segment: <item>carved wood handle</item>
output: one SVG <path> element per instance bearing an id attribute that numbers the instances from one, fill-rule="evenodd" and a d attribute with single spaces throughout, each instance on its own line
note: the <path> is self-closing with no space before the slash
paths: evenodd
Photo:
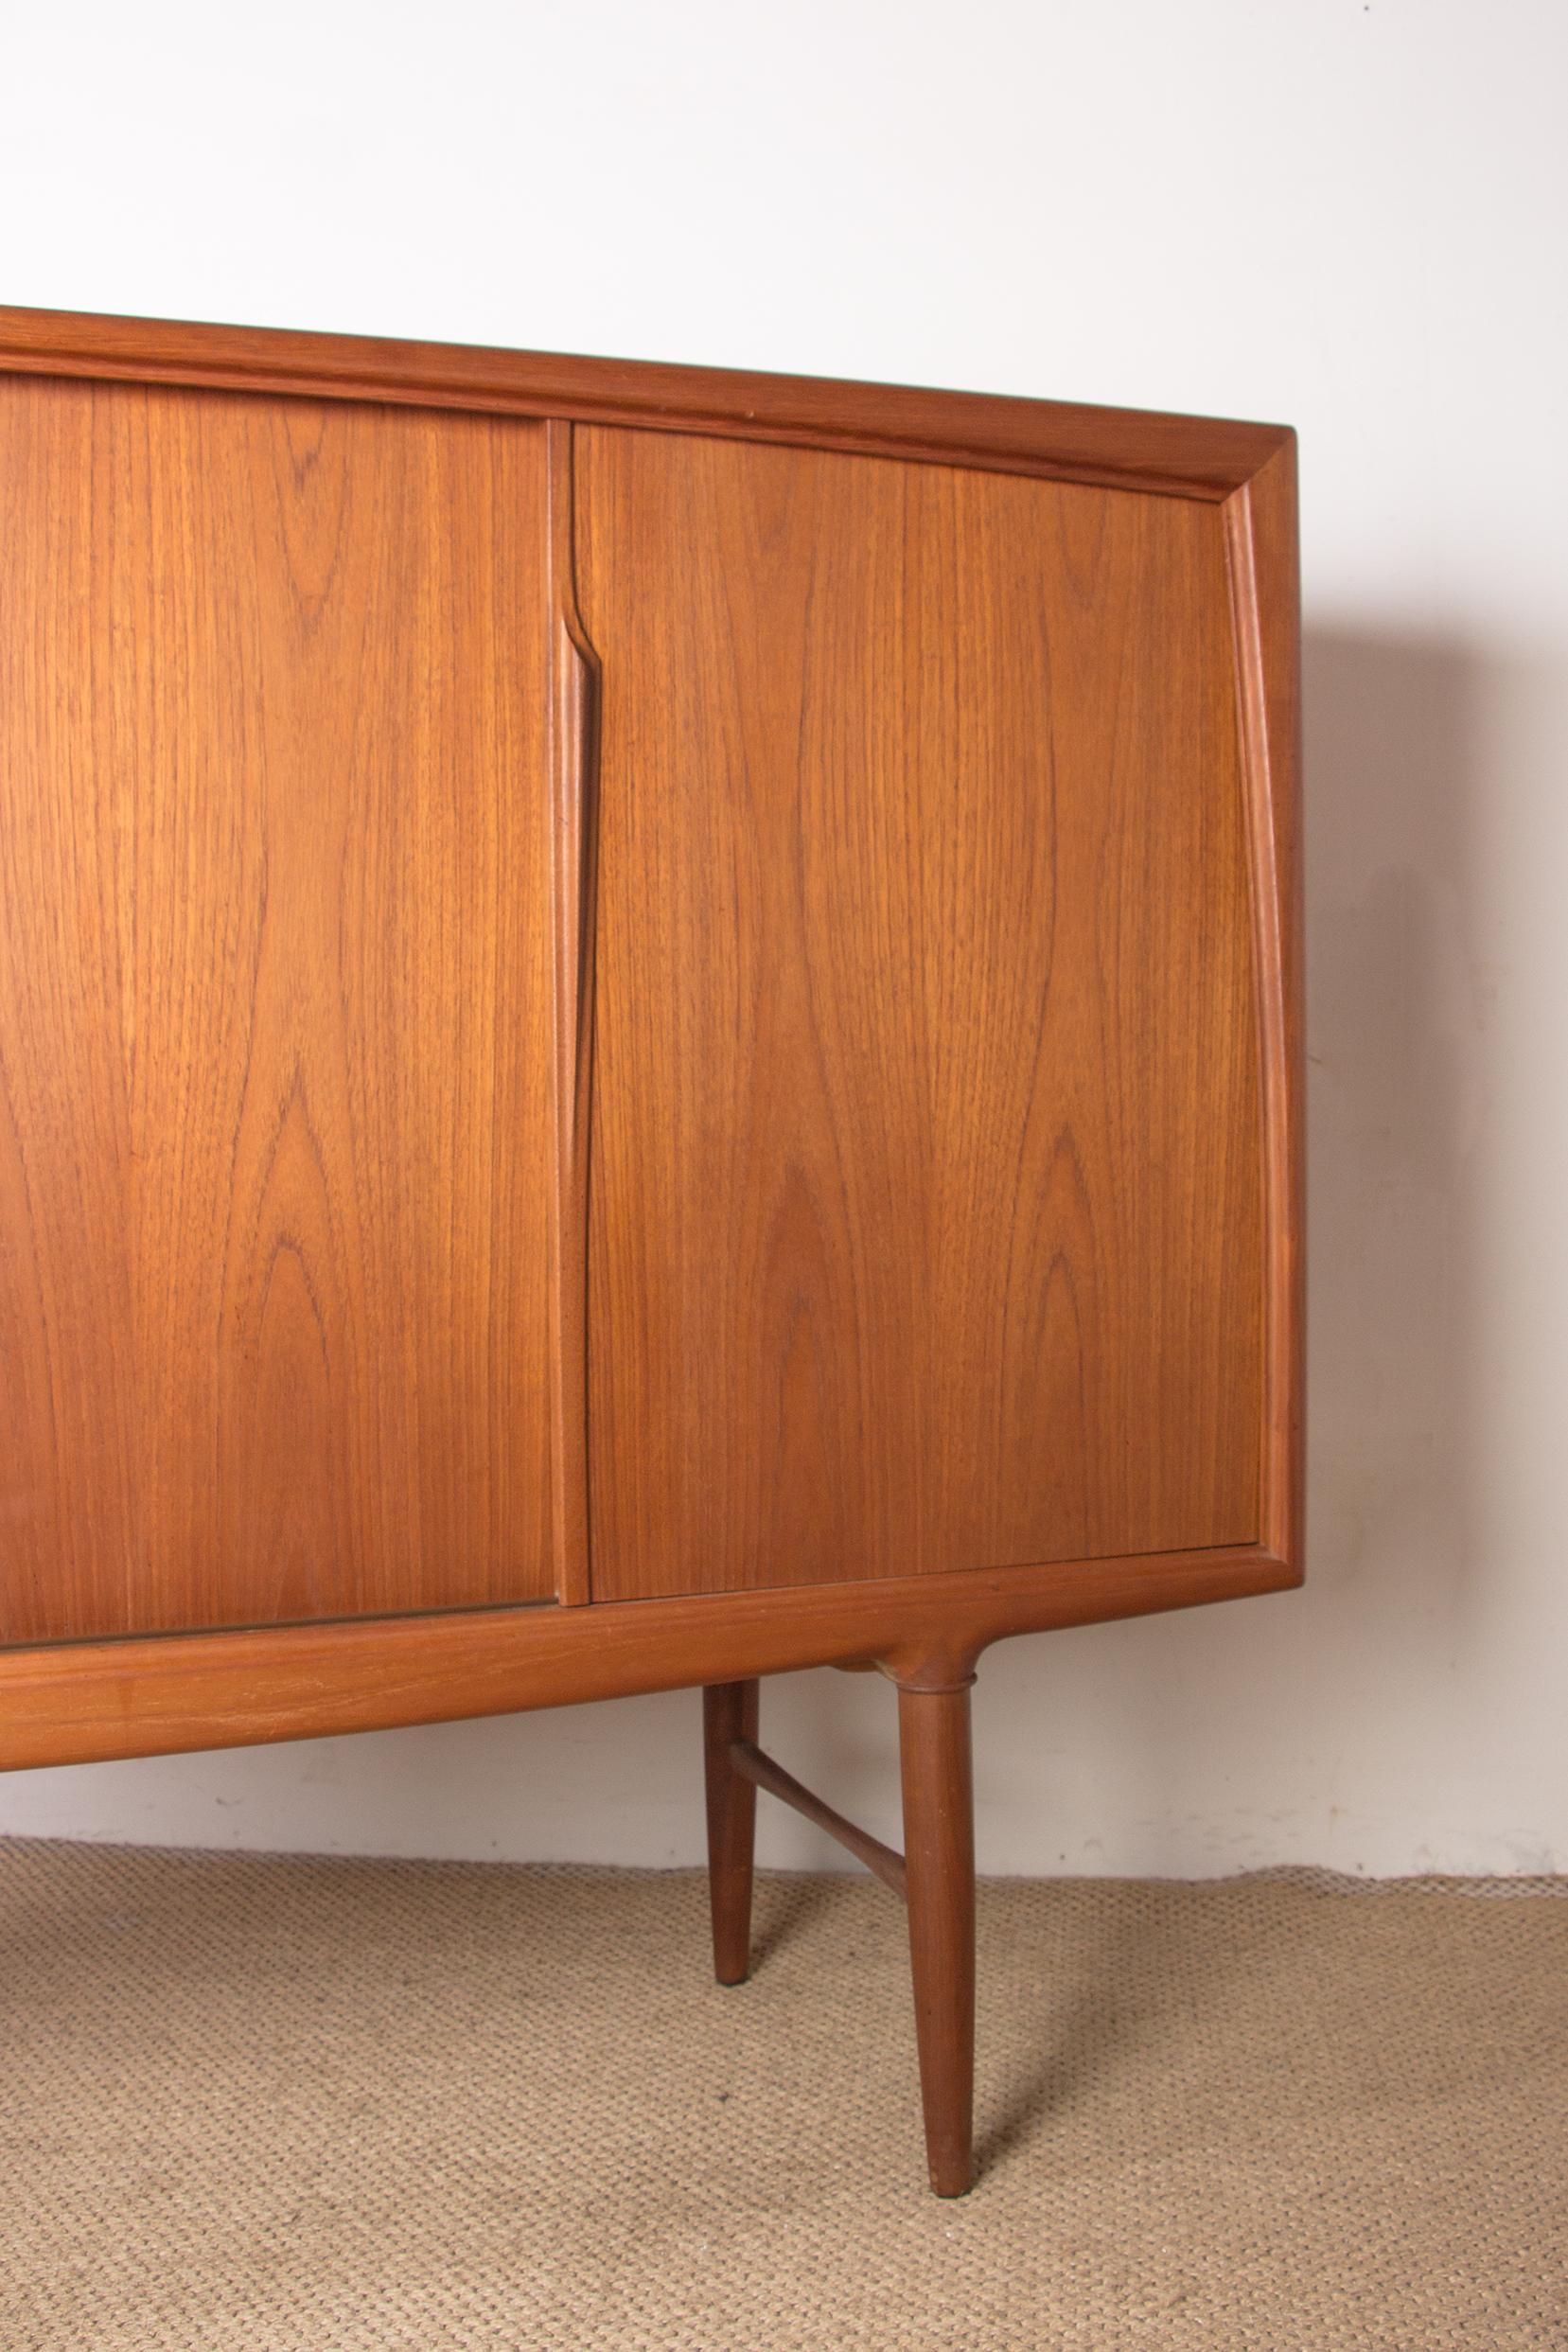
<path id="1" fill-rule="evenodd" d="M 573 604 L 557 606 L 553 723 L 557 971 L 557 1047 L 562 1055 L 561 1085 L 572 1113 L 565 1140 L 574 1163 L 585 1150 L 590 1072 L 594 909 L 598 805 L 597 736 L 601 681 L 599 662 L 581 628 Z"/>
<path id="2" fill-rule="evenodd" d="M 584 628 L 576 604 L 573 497 L 573 426 L 554 420 L 547 425 L 552 628 L 549 691 L 555 1011 L 555 1171 L 554 1266 L 552 1271 L 554 1532 L 557 1599 L 578 1603 L 590 1599 L 587 1411 L 587 1202 L 592 1067 L 595 886 L 597 858 L 600 664 Z"/>

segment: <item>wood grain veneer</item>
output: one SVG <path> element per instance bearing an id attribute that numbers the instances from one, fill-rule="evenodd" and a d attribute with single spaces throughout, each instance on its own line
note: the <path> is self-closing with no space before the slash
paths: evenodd
<path id="1" fill-rule="evenodd" d="M 551 1176 L 549 917 L 543 711 L 547 652 L 544 433 L 489 417 L 0 376 L 0 1638 L 9 1642 L 502 1602 L 552 1592 L 545 1269 Z"/>
<path id="2" fill-rule="evenodd" d="M 1253 881 L 1224 521 L 1206 504 L 729 441 L 578 429 L 578 599 L 603 671 L 594 1119 L 590 1212 L 590 1461 L 593 1593 L 610 1599 L 1252 1543 L 1260 1530 L 1263 1188 Z"/>
<path id="3" fill-rule="evenodd" d="M 1281 428 L 720 371 L 9 310 L 0 331 L 0 1768 L 309 1737 L 703 1684 L 715 1969 L 746 1974 L 756 1788 L 826 1825 L 907 1898 L 930 2180 L 947 2197 L 970 2185 L 975 1972 L 969 1689 L 979 1652 L 1005 1636 L 1284 1588 L 1302 1573 L 1302 1068 L 1295 440 Z M 898 1684 L 906 1851 L 895 1856 L 757 1748 L 759 1675 L 819 1664 L 877 1665 Z"/>

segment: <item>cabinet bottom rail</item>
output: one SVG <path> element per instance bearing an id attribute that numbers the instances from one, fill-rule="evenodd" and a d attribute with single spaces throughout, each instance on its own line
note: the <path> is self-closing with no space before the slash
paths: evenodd
<path id="1" fill-rule="evenodd" d="M 1292 1588 L 1301 1581 L 1297 1567 L 1253 1545 L 849 1583 L 571 1606 L 547 1603 L 224 1631 L 142 1633 L 0 1651 L 0 1770 L 260 1743 L 519 1711 L 872 1659 L 901 1685 L 941 1689 L 968 1676 L 980 1651 L 1005 1637 Z"/>

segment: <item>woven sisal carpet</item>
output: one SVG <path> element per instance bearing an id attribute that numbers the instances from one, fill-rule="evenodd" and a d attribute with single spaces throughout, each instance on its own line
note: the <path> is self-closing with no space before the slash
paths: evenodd
<path id="1" fill-rule="evenodd" d="M 924 2190 L 900 1910 L 871 1882 L 774 1878 L 759 1885 L 759 1975 L 732 1992 L 707 1980 L 703 1884 L 695 1875 L 216 1856 L 17 1842 L 0 1845 L 5 2048 L 0 2082 L 0 2339 L 8 2352 L 427 2352 L 527 2346 L 530 2352 L 718 2352 L 1264 2347 L 1271 2352 L 1568 2347 L 1568 1881 L 1489 1894 L 1416 1882 L 1381 1891 L 1290 1877 L 1207 1884 L 992 1882 L 981 1890 L 980 2120 L 986 2171 L 968 2202 L 942 2206 Z"/>

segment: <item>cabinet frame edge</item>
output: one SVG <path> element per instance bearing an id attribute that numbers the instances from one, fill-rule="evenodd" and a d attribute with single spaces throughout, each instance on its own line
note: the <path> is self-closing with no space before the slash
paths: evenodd
<path id="1" fill-rule="evenodd" d="M 1295 446 L 1292 433 L 1261 470 L 1234 493 L 1222 509 L 1231 596 L 1240 741 L 1249 853 L 1259 1062 L 1264 1247 L 1262 1275 L 1263 1386 L 1260 1471 L 1260 1539 L 1263 1547 L 1299 1571 L 1304 1533 L 1305 1252 L 1304 1052 L 1298 545 Z"/>

